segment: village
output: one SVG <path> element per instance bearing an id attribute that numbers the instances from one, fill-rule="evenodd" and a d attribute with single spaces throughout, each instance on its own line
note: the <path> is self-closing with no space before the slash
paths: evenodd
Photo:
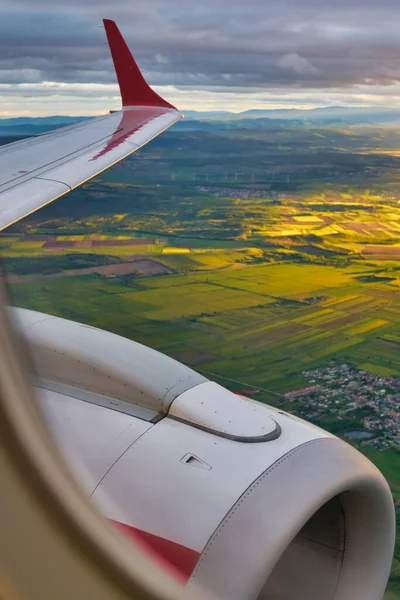
<path id="1" fill-rule="evenodd" d="M 338 426 L 336 433 L 347 440 L 355 440 L 362 445 L 369 445 L 379 449 L 383 449 L 395 446 L 400 448 L 400 376 L 382 376 L 359 370 L 348 364 L 333 364 L 327 367 L 302 372 L 304 376 L 308 378 L 310 385 L 304 388 L 290 392 L 285 395 L 287 402 L 296 403 L 296 413 L 303 418 L 310 419 L 319 424 L 328 419 L 335 419 Z"/>

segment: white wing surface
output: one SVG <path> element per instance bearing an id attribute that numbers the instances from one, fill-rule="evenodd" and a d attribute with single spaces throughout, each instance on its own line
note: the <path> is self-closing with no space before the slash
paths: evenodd
<path id="1" fill-rule="evenodd" d="M 0 148 L 0 231 L 8 226 L 72 190 L 136 151 L 182 118 L 181 113 L 152 90 L 145 81 L 115 23 L 106 19 L 104 23 L 121 91 L 123 110 L 118 112 L 59 129 L 47 134 L 6 145 Z"/>

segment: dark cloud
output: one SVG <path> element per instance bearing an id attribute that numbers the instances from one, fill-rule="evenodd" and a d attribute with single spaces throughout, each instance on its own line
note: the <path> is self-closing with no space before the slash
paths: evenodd
<path id="1" fill-rule="evenodd" d="M 70 0 L 61 2 L 54 0 L 0 0 L 0 83 L 55 81 L 75 83 L 113 83 L 115 79 L 101 23 L 102 16 L 116 19 L 151 83 L 189 88 L 274 88 L 278 87 L 313 88 L 348 87 L 356 84 L 387 85 L 400 81 L 400 37 L 399 32 L 400 2 L 396 0 L 336 0 L 328 3 L 323 0 L 204 0 L 145 0 L 140 4 L 131 0 Z"/>

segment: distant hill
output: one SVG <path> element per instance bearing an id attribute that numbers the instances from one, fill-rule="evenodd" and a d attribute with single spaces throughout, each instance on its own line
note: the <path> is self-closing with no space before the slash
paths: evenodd
<path id="1" fill-rule="evenodd" d="M 189 119 L 206 120 L 218 120 L 225 121 L 257 119 L 284 120 L 307 124 L 364 124 L 368 125 L 400 124 L 400 109 L 392 108 L 345 107 L 323 107 L 325 108 L 305 109 L 252 109 L 238 113 L 224 112 L 208 112 L 185 111 L 185 117 Z"/>
<path id="2" fill-rule="evenodd" d="M 393 108 L 333 107 L 306 109 L 253 109 L 237 113 L 225 111 L 213 111 L 207 112 L 184 110 L 185 119 L 176 125 L 175 129 L 190 131 L 211 131 L 230 129 L 257 129 L 318 127 L 331 126 L 335 127 L 363 125 L 376 126 L 400 126 L 400 109 Z M 86 120 L 91 117 L 52 116 L 39 118 L 20 117 L 0 119 L 0 137 L 22 137 L 38 135 L 57 128 Z"/>
<path id="3" fill-rule="evenodd" d="M 253 110 L 251 110 L 240 113 L 240 118 L 258 118 L 262 117 L 266 118 L 314 121 L 339 121 L 359 123 L 371 123 L 400 122 L 400 109 L 392 108 L 377 108 L 357 107 L 353 108 L 345 107 L 323 107 L 325 108 L 307 109 Z"/>
<path id="4" fill-rule="evenodd" d="M 234 113 L 227 111 L 209 111 L 211 112 L 204 111 L 182 110 L 183 114 L 184 114 L 185 118 L 192 119 L 200 119 L 204 118 L 208 119 L 211 118 L 215 119 L 224 118 L 231 118 L 238 114 L 243 114 L 241 113 Z"/>
<path id="5" fill-rule="evenodd" d="M 63 116 L 52 116 L 50 117 L 33 118 L 29 117 L 0 118 L 0 136 L 4 137 L 11 136 L 27 136 L 38 135 L 57 128 L 60 127 L 69 125 L 89 119 L 90 117 L 81 116 L 77 117 Z"/>
<path id="6" fill-rule="evenodd" d="M 243 129 L 277 129 L 300 128 L 305 126 L 304 122 L 300 120 L 261 118 L 223 119 L 225 120 L 209 119 L 196 119 L 186 118 L 174 125 L 174 130 L 197 131 L 208 131 L 213 132 L 217 131 Z"/>
<path id="7" fill-rule="evenodd" d="M 88 119 L 92 117 L 82 116 L 50 116 L 48 117 L 26 117 L 4 118 L 0 118 L 0 126 L 35 125 L 58 125 L 63 124 L 67 125 Z"/>

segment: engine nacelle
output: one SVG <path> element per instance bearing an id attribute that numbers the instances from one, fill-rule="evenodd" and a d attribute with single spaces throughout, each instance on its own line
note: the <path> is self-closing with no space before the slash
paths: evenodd
<path id="1" fill-rule="evenodd" d="M 145 540 L 150 550 L 173 568 L 184 583 L 187 595 L 195 588 L 222 600 L 379 600 L 384 592 L 392 559 L 395 530 L 393 500 L 385 479 L 372 463 L 347 443 L 296 417 L 260 403 L 237 396 L 160 353 L 110 333 L 30 311 L 15 310 L 16 321 L 30 344 L 38 377 L 37 392 L 52 433 L 92 499 L 118 527 Z"/>
<path id="2" fill-rule="evenodd" d="M 393 504 L 387 485 L 382 476 L 371 463 L 345 442 L 331 438 L 320 438 L 297 447 L 280 458 L 247 488 L 219 525 L 206 546 L 189 582 L 211 590 L 217 597 L 234 599 L 285 600 L 377 600 L 382 597 L 389 574 L 394 543 Z"/>

